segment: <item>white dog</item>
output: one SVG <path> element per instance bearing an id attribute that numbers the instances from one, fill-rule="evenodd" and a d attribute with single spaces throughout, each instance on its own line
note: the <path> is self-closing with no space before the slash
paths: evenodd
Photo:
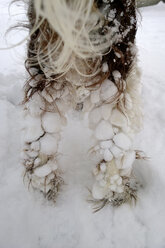
<path id="1" fill-rule="evenodd" d="M 62 127 L 66 124 L 65 113 L 72 108 L 77 111 L 88 112 L 89 120 L 89 127 L 93 130 L 97 145 L 90 150 L 101 154 L 100 164 L 94 165 L 93 173 L 96 181 L 91 189 L 93 200 L 103 205 L 107 204 L 118 205 L 136 198 L 136 183 L 132 174 L 132 165 L 135 159 L 140 158 L 140 154 L 133 148 L 132 144 L 135 133 L 139 131 L 141 124 L 141 116 L 140 93 L 141 89 L 140 76 L 137 64 L 135 40 L 136 30 L 136 19 L 135 0 L 29 0 L 28 5 L 29 30 L 30 34 L 26 64 L 30 76 L 25 86 L 25 117 L 26 121 L 25 132 L 25 142 L 23 163 L 26 169 L 26 176 L 29 180 L 30 185 L 34 188 L 42 191 L 47 199 L 55 201 L 58 192 L 63 182 L 58 164 L 58 146 L 61 136 Z"/>

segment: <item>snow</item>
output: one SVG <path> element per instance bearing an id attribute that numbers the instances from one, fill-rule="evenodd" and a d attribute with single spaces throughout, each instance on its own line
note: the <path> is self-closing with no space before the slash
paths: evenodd
<path id="1" fill-rule="evenodd" d="M 39 177 L 44 177 L 48 175 L 53 171 L 57 169 L 57 165 L 53 159 L 53 161 L 49 160 L 46 164 L 40 167 L 39 167 L 34 170 L 34 174 Z"/>
<path id="2" fill-rule="evenodd" d="M 114 134 L 113 131 L 111 124 L 107 121 L 102 120 L 97 126 L 95 131 L 95 135 L 98 140 L 103 140 L 110 139 L 112 138 Z"/>
<path id="3" fill-rule="evenodd" d="M 121 132 L 119 133 L 114 136 L 113 140 L 115 144 L 115 145 L 124 150 L 128 150 L 131 146 L 131 141 L 127 135 Z"/>
<path id="4" fill-rule="evenodd" d="M 124 192 L 123 191 L 123 186 L 121 185 L 122 183 L 122 178 L 117 174 L 115 174 L 115 175 L 111 177 L 110 182 L 110 186 L 109 187 L 112 191 L 120 193 Z"/>
<path id="5" fill-rule="evenodd" d="M 114 145 L 111 147 L 111 152 L 113 153 L 114 157 L 117 157 L 115 158 L 122 156 L 123 154 L 122 150 L 118 147 Z"/>
<path id="6" fill-rule="evenodd" d="M 110 149 L 105 149 L 103 158 L 104 158 L 105 161 L 111 161 L 113 159 L 113 155 L 112 154 L 109 150 Z"/>
<path id="7" fill-rule="evenodd" d="M 26 106 L 32 116 L 39 116 L 41 113 L 42 115 L 42 113 L 45 108 L 45 104 L 41 97 L 40 97 L 38 93 L 35 93 L 32 97 L 30 101 L 26 104 Z"/>
<path id="8" fill-rule="evenodd" d="M 26 151 L 26 153 L 29 157 L 34 158 L 37 156 L 38 156 L 38 152 L 36 151 L 28 151 L 30 150 Z"/>
<path id="9" fill-rule="evenodd" d="M 142 79 L 143 85 L 144 119 L 144 127 L 142 131 L 137 137 L 134 146 L 140 150 L 144 150 L 150 161 L 135 162 L 135 173 L 143 187 L 139 190 L 138 201 L 135 207 L 124 205 L 119 208 L 106 207 L 98 213 L 93 214 L 91 204 L 86 201 L 89 194 L 87 188 L 92 186 L 92 177 L 91 172 L 98 159 L 89 157 L 87 153 L 92 144 L 91 133 L 75 114 L 69 116 L 68 125 L 63 134 L 65 138 L 60 147 L 62 154 L 59 164 L 61 167 L 66 184 L 60 193 L 55 207 L 45 202 L 38 194 L 34 194 L 32 190 L 28 190 L 23 183 L 23 167 L 20 162 L 21 142 L 21 115 L 20 111 L 21 87 L 24 80 L 23 61 L 12 55 L 11 50 L 2 52 L 0 65 L 0 120 L 1 124 L 0 135 L 0 197 L 1 201 L 0 208 L 0 247 L 5 248 L 76 248 L 101 248 L 123 248 L 127 247 L 136 248 L 163 248 L 165 244 L 165 169 L 164 165 L 165 157 L 164 149 L 165 143 L 165 132 L 164 128 L 165 116 L 165 100 L 164 96 L 165 88 L 164 80 L 165 76 L 164 64 L 165 52 L 165 3 L 142 9 L 142 20 L 139 26 L 137 41 L 140 54 L 139 58 L 143 73 Z M 7 10 L 0 17 L 1 25 L 5 31 Z M 100 197 L 105 192 L 97 192 L 102 188 L 98 185 L 99 190 L 95 191 L 95 197 Z M 2 0 L 0 5 L 7 2 Z M 17 39 L 14 35 L 13 42 Z M 19 50 L 23 50 L 22 46 Z"/>
<path id="10" fill-rule="evenodd" d="M 107 171 L 106 170 L 106 164 L 104 163 L 103 162 L 100 166 L 100 170 L 103 172 Z"/>
<path id="11" fill-rule="evenodd" d="M 29 115 L 26 115 L 24 121 L 25 128 L 24 133 L 24 140 L 27 142 L 31 142 L 36 140 L 41 136 L 42 136 L 44 132 L 41 125 L 41 119 L 38 117 L 33 117 Z"/>
<path id="12" fill-rule="evenodd" d="M 100 147 L 104 149 L 109 148 L 111 147 L 113 143 L 112 144 L 112 140 L 108 140 L 104 141 L 101 141 L 100 143 Z"/>
<path id="13" fill-rule="evenodd" d="M 104 198 L 106 194 L 106 190 L 102 187 L 99 187 L 101 186 L 97 183 L 95 183 L 92 189 L 92 194 L 94 198 L 99 200 Z"/>
<path id="14" fill-rule="evenodd" d="M 57 136 L 52 134 L 47 134 L 47 133 L 40 139 L 41 147 L 40 152 L 44 154 L 51 155 L 55 154 L 57 152 L 58 142 L 58 138 Z"/>
<path id="15" fill-rule="evenodd" d="M 119 81 L 117 80 L 121 79 L 121 73 L 118 71 L 116 70 L 112 72 L 113 78 L 114 76 L 115 81 Z"/>
<path id="16" fill-rule="evenodd" d="M 55 113 L 47 112 L 42 116 L 42 125 L 45 131 L 46 132 L 51 133 L 55 133 L 60 131 L 61 127 L 61 119 L 59 113 Z"/>
<path id="17" fill-rule="evenodd" d="M 132 165 L 134 161 L 136 156 L 135 151 L 128 151 L 124 157 L 123 162 L 122 169 L 126 169 L 132 167 Z"/>
<path id="18" fill-rule="evenodd" d="M 107 79 L 108 80 L 105 80 L 101 86 L 100 98 L 103 100 L 110 100 L 116 95 L 118 91 L 117 88 L 113 82 Z"/>
<path id="19" fill-rule="evenodd" d="M 32 142 L 30 146 L 31 146 L 31 149 L 35 151 L 39 151 L 40 149 L 40 142 L 38 141 L 34 141 L 36 142 Z"/>
<path id="20" fill-rule="evenodd" d="M 102 69 L 102 70 L 104 73 L 108 71 L 108 65 L 106 61 L 104 64 L 103 62 Z"/>
<path id="21" fill-rule="evenodd" d="M 46 165 L 44 165 L 35 169 L 34 172 L 35 175 L 39 177 L 44 177 L 51 173 L 52 170 L 51 169 L 47 163 Z"/>

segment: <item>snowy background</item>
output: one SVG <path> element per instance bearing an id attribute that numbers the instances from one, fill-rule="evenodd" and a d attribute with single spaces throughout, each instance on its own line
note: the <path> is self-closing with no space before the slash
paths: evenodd
<path id="1" fill-rule="evenodd" d="M 139 49 L 139 61 L 142 71 L 144 114 L 144 127 L 141 133 L 137 135 L 135 146 L 145 152 L 151 159 L 147 162 L 139 162 L 135 164 L 135 172 L 143 186 L 139 192 L 139 199 L 135 208 L 125 205 L 119 208 L 107 207 L 95 214 L 92 213 L 92 207 L 86 200 L 88 196 L 88 189 L 92 177 L 91 172 L 94 165 L 94 159 L 87 155 L 87 151 L 90 146 L 90 133 L 84 121 L 80 121 L 77 115 L 71 116 L 68 122 L 68 126 L 64 131 L 65 141 L 61 145 L 61 150 L 64 155 L 60 162 L 66 184 L 58 199 L 56 206 L 52 206 L 44 202 L 40 196 L 28 191 L 22 180 L 23 169 L 20 163 L 21 143 L 21 108 L 20 103 L 22 95 L 21 90 L 25 77 L 25 72 L 23 64 L 25 53 L 25 44 L 11 50 L 0 51 L 0 248 L 125 248 L 165 248 L 165 94 L 165 4 L 161 4 L 152 7 L 144 8 L 139 16 L 137 42 Z M 13 19 L 18 20 L 23 10 L 12 6 L 12 11 L 15 15 L 8 19 L 7 0 L 1 0 L 0 7 L 0 47 L 6 46 L 3 36 L 5 31 L 10 25 Z M 18 34 L 14 32 L 7 38 L 9 46 L 26 37 L 26 33 Z"/>

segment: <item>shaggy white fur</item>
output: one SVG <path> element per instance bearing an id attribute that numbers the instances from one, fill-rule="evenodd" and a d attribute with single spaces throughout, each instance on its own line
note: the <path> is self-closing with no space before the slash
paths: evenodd
<path id="1" fill-rule="evenodd" d="M 132 164 L 138 155 L 133 146 L 133 140 L 135 133 L 141 128 L 141 109 L 140 96 L 141 90 L 139 70 L 137 66 L 136 49 L 134 42 L 136 18 L 134 8 L 130 8 L 130 0 L 123 4 L 123 9 L 131 11 L 132 19 L 129 25 L 124 26 L 124 19 L 120 20 L 122 13 L 118 12 L 119 6 L 103 5 L 103 8 L 96 8 L 94 0 L 35 0 L 28 18 L 32 24 L 36 13 L 36 19 L 30 34 L 36 32 L 29 45 L 29 49 L 28 66 L 34 75 L 31 79 L 28 93 L 30 99 L 25 105 L 26 124 L 25 129 L 25 156 L 23 161 L 30 184 L 35 188 L 43 192 L 48 199 L 55 200 L 62 181 L 58 164 L 58 151 L 62 128 L 67 123 L 66 114 L 68 110 L 73 109 L 88 113 L 89 121 L 89 126 L 93 132 L 95 144 L 91 150 L 100 155 L 100 161 L 94 168 L 95 183 L 91 192 L 94 199 L 99 203 L 110 203 L 114 205 L 119 205 L 136 197 L 136 184 L 132 174 Z M 104 21 L 109 29 L 104 35 L 99 34 L 99 29 L 104 27 Z M 94 75 L 100 70 L 100 74 L 92 78 L 87 78 L 87 72 L 91 65 L 90 77 Z M 113 50 L 106 59 L 108 64 L 104 63 L 105 55 L 111 49 Z M 35 73 L 33 66 L 38 66 Z M 130 39 L 128 46 L 124 44 Z M 104 8 L 108 9 L 107 14 Z"/>
<path id="2" fill-rule="evenodd" d="M 89 122 L 89 126 L 93 132 L 93 136 L 95 139 L 95 147 L 90 150 L 99 154 L 101 163 L 96 166 L 94 170 L 95 181 L 92 191 L 93 198 L 97 201 L 101 201 L 105 200 L 109 202 L 116 201 L 115 199 L 123 199 L 120 201 L 126 201 L 126 185 L 132 177 L 132 167 L 133 163 L 136 158 L 136 152 L 133 147 L 133 139 L 135 134 L 141 126 L 141 122 L 140 85 L 140 74 L 135 61 L 135 63 L 126 80 L 126 87 L 124 92 L 120 97 L 118 102 L 105 103 L 103 97 L 110 89 L 111 97 L 117 92 L 112 90 L 113 83 L 109 80 L 105 80 L 97 90 L 93 91 L 89 91 L 85 95 L 86 87 L 80 87 L 83 95 L 83 113 L 88 112 Z M 62 181 L 60 177 L 60 168 L 58 168 L 58 146 L 61 139 L 61 133 L 63 124 L 62 120 L 65 116 L 68 110 L 74 107 L 72 91 L 62 89 L 56 90 L 51 87 L 52 96 L 49 90 L 40 96 L 37 92 L 33 97 L 31 101 L 26 104 L 26 118 L 25 139 L 30 143 L 26 143 L 24 160 L 26 161 L 25 165 L 27 169 L 27 173 L 32 186 L 38 189 L 51 198 L 55 197 L 58 191 L 58 188 Z M 41 109 L 44 101 L 48 103 L 50 97 L 49 104 L 60 106 L 60 116 L 57 109 L 53 109 L 45 113 Z M 40 99 L 38 102 L 40 111 L 36 112 L 34 118 L 33 111 L 33 103 L 36 99 Z M 53 92 L 61 92 L 53 99 Z M 96 95 L 96 101 L 93 101 L 93 95 Z M 38 125 L 34 119 L 40 120 Z M 79 94 L 78 89 L 75 94 Z M 67 110 L 65 107 L 67 104 Z M 36 148 L 37 141 L 37 150 Z"/>
<path id="3" fill-rule="evenodd" d="M 82 75 L 86 76 L 86 71 L 84 72 L 81 71 L 81 65 L 78 66 L 77 58 L 79 58 L 86 61 L 86 65 L 89 67 L 87 60 L 88 59 L 98 60 L 102 55 L 108 53 L 111 45 L 115 39 L 115 27 L 104 35 L 99 34 L 98 30 L 103 26 L 104 15 L 95 7 L 94 0 L 70 0 L 72 1 L 64 0 L 49 0 L 45 1 L 41 0 L 37 0 L 33 2 L 35 7 L 37 17 L 36 19 L 36 23 L 31 31 L 31 34 L 42 24 L 44 20 L 47 20 L 51 27 L 54 32 L 58 34 L 57 40 L 55 42 L 49 41 L 47 47 L 44 51 L 37 49 L 36 54 L 38 60 L 42 66 L 43 70 L 47 76 L 53 75 L 54 73 L 59 74 L 64 74 L 72 68 L 73 68 Z M 90 76 L 95 75 L 98 71 L 97 66 L 96 69 Z"/>

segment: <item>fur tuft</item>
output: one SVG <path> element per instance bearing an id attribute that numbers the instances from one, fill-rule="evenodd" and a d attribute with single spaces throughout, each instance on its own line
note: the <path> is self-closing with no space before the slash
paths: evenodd
<path id="1" fill-rule="evenodd" d="M 72 68 L 73 68 L 80 72 L 80 68 L 77 67 L 77 62 L 76 57 L 86 61 L 89 59 L 97 60 L 103 55 L 109 51 L 110 45 L 112 41 L 112 32 L 108 32 L 107 34 L 103 35 L 98 32 L 103 25 L 104 21 L 104 16 L 95 5 L 94 0 L 49 0 L 45 1 L 41 0 L 34 0 L 34 6 L 36 14 L 36 22 L 32 30 L 32 34 L 40 25 L 43 29 L 42 23 L 46 21 L 50 27 L 54 34 L 53 33 L 48 43 L 46 49 L 36 50 L 37 60 L 41 63 L 43 71 L 49 76 L 49 74 L 64 74 Z M 53 36 L 57 33 L 56 40 Z M 45 63 L 47 65 L 47 69 L 44 68 Z M 93 72 L 94 75 L 97 72 Z M 84 75 L 86 73 L 80 73 Z"/>

